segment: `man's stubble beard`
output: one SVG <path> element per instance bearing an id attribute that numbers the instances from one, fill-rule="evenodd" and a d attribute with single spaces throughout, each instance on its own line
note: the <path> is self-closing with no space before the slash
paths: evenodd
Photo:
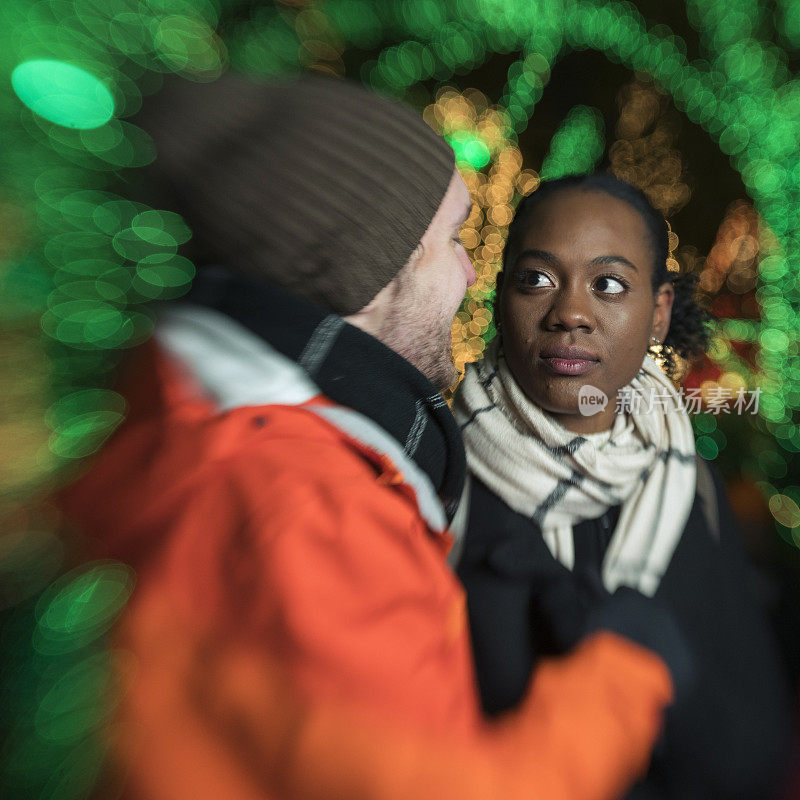
<path id="1" fill-rule="evenodd" d="M 453 314 L 449 316 L 446 310 L 439 308 L 432 314 L 431 300 L 420 293 L 412 292 L 412 284 L 400 280 L 391 303 L 391 311 L 387 316 L 377 338 L 407 360 L 428 378 L 439 391 L 444 391 L 453 385 L 458 377 L 452 358 L 452 341 L 451 330 Z"/>

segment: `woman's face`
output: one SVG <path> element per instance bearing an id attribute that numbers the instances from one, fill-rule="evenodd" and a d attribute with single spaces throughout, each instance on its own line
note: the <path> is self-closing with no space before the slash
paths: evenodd
<path id="1" fill-rule="evenodd" d="M 499 310 L 504 351 L 512 373 L 528 397 L 559 420 L 568 429 L 582 434 L 609 429 L 614 421 L 618 392 L 637 375 L 653 335 L 663 341 L 668 329 L 674 293 L 670 284 L 663 284 L 655 298 L 652 287 L 653 253 L 644 219 L 632 205 L 601 192 L 566 189 L 541 204 L 524 223 L 524 229 L 510 256 L 499 287 Z M 609 400 L 603 411 L 590 414 L 580 413 L 578 404 L 579 390 L 586 384 L 601 390 Z M 584 411 L 599 407 L 583 405 Z"/>

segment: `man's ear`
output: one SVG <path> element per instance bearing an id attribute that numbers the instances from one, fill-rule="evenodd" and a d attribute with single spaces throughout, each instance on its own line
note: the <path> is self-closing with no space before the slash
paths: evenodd
<path id="1" fill-rule="evenodd" d="M 345 318 L 348 322 L 352 318 L 361 318 L 369 316 L 373 314 L 380 304 L 379 296 L 380 292 L 376 296 L 371 299 L 366 305 Z"/>
<path id="2" fill-rule="evenodd" d="M 374 335 L 377 328 L 376 324 L 380 315 L 380 302 L 377 294 L 367 305 L 355 312 L 343 318 L 346 322 L 369 333 Z"/>
<path id="3" fill-rule="evenodd" d="M 345 321 L 373 335 L 382 329 L 382 325 L 391 304 L 395 302 L 399 286 L 404 276 L 415 269 L 424 252 L 424 247 L 421 241 L 412 253 L 408 260 L 391 282 L 382 288 L 374 298 L 361 309 L 348 316 L 344 317 Z"/>
<path id="4" fill-rule="evenodd" d="M 352 314 L 344 317 L 346 322 L 372 335 L 376 335 L 380 331 L 389 306 L 392 300 L 398 278 L 396 276 L 393 281 L 383 288 L 362 308 Z"/>

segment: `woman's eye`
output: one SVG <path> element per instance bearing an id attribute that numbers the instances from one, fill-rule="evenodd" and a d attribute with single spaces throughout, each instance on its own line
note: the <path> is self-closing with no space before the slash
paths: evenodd
<path id="1" fill-rule="evenodd" d="M 553 284 L 545 274 L 535 270 L 527 270 L 517 274 L 517 284 L 525 288 L 537 288 Z"/>
<path id="2" fill-rule="evenodd" d="M 609 276 L 601 276 L 596 283 L 598 290 L 604 293 L 611 294 L 621 294 L 627 289 L 627 285 L 619 279 Z"/>

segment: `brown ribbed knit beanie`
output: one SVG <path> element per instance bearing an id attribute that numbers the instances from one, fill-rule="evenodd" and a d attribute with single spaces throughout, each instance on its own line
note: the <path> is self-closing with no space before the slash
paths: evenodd
<path id="1" fill-rule="evenodd" d="M 312 75 L 280 83 L 255 83 L 229 74 L 208 85 L 173 79 L 146 106 L 138 121 L 153 137 L 158 154 L 154 169 L 176 210 L 183 214 L 194 233 L 193 253 L 199 262 L 214 262 L 278 284 L 346 316 L 365 306 L 407 263 L 440 204 L 452 176 L 455 157 L 450 147 L 410 107 L 374 94 L 348 81 Z"/>

